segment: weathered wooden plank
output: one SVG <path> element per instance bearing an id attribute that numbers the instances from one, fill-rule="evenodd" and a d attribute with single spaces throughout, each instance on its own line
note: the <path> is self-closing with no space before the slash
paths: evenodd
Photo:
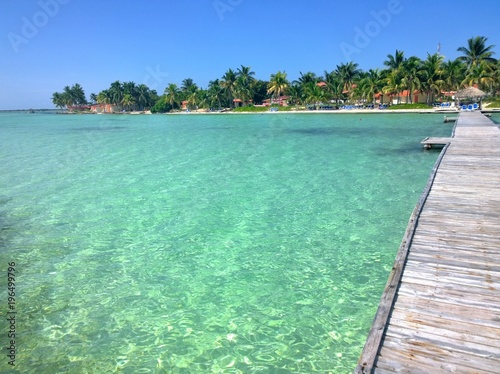
<path id="1" fill-rule="evenodd" d="M 425 278 L 422 276 L 417 276 L 410 274 L 406 274 L 406 269 L 405 272 L 404 279 L 401 286 L 406 285 L 416 286 L 421 285 L 437 292 L 440 290 L 454 290 L 457 292 L 461 292 L 469 298 L 476 299 L 483 298 L 498 299 L 498 289 L 494 287 L 489 287 L 487 283 L 485 283 L 478 285 L 469 285 L 455 280 L 455 282 L 446 282 L 446 279 L 441 279 L 444 277 L 437 274 L 429 273 L 429 278 Z"/>
<path id="2" fill-rule="evenodd" d="M 483 235 L 464 235 L 458 232 L 452 233 L 454 232 L 448 233 L 446 232 L 441 234 L 440 236 L 435 236 L 440 234 L 438 231 L 428 227 L 423 232 L 423 230 L 418 233 L 418 239 L 427 242 L 432 242 L 441 243 L 455 241 L 459 241 L 465 243 L 471 243 L 480 246 L 481 243 L 485 243 L 485 247 L 489 243 L 495 246 L 500 242 L 500 237 L 489 236 Z"/>
<path id="3" fill-rule="evenodd" d="M 473 254 L 477 253 L 478 255 L 493 258 L 495 261 L 496 256 L 500 256 L 500 252 L 498 249 L 500 246 L 494 244 L 490 246 L 486 245 L 482 245 L 480 246 L 475 243 L 470 243 L 470 241 L 464 241 L 453 239 L 445 240 L 443 239 L 430 241 L 421 236 L 415 236 L 412 242 L 413 247 L 425 246 L 430 248 L 430 250 L 447 250 L 451 248 L 456 251 L 465 251 L 469 253 Z M 500 245 L 500 237 L 499 239 L 499 243 Z"/>
<path id="4" fill-rule="evenodd" d="M 500 284 L 498 280 L 499 274 L 498 272 L 494 272 L 484 268 L 483 266 L 473 266 L 469 267 L 463 266 L 457 266 L 453 264 L 448 264 L 428 261 L 426 262 L 420 260 L 422 259 L 413 257 L 408 260 L 407 267 L 405 270 L 405 276 L 408 270 L 408 276 L 419 277 L 419 272 L 421 273 L 420 277 L 426 277 L 429 279 L 439 278 L 445 280 L 451 284 L 456 283 L 460 283 L 474 287 L 480 287 L 498 290 L 500 294 Z"/>
<path id="5" fill-rule="evenodd" d="M 434 361 L 430 359 L 423 360 L 421 359 L 417 360 L 411 357 L 390 348 L 386 348 L 382 347 L 380 354 L 380 358 L 376 365 L 375 373 L 380 374 L 402 373 L 407 374 L 427 374 L 435 372 L 438 367 Z"/>
<path id="6" fill-rule="evenodd" d="M 426 326 L 438 329 L 444 329 L 452 331 L 456 333 L 469 334 L 473 333 L 472 335 L 480 337 L 484 340 L 487 340 L 495 342 L 498 338 L 498 334 L 500 334 L 500 329 L 480 325 L 476 325 L 469 322 L 465 323 L 463 321 L 439 319 L 425 311 L 417 312 L 410 312 L 402 310 L 395 310 L 391 318 L 391 322 L 398 326 L 407 327 L 407 328 L 417 330 L 423 326 Z"/>
<path id="7" fill-rule="evenodd" d="M 479 268 L 472 268 L 452 266 L 447 264 L 434 263 L 418 261 L 413 258 L 408 261 L 407 268 L 405 268 L 405 277 L 408 270 L 408 275 L 416 278 L 425 276 L 430 280 L 436 279 L 438 278 L 451 284 L 459 283 L 465 286 L 474 287 L 486 288 L 494 290 L 499 290 L 498 276 L 498 272 L 493 272 Z"/>
<path id="8" fill-rule="evenodd" d="M 429 243 L 421 244 L 414 243 L 411 260 L 425 262 L 438 263 L 447 265 L 468 267 L 471 265 L 478 269 L 483 269 L 500 273 L 500 253 L 496 252 L 492 252 L 490 256 L 486 257 L 487 251 L 470 251 L 446 247 L 447 248 L 438 248 Z"/>
<path id="9" fill-rule="evenodd" d="M 498 227 L 495 223 L 485 219 L 464 221 L 458 220 L 453 220 L 453 218 L 444 218 L 440 219 L 437 215 L 432 216 L 426 215 L 419 219 L 419 226 L 423 227 L 427 225 L 434 230 L 436 229 L 446 231 L 459 231 L 465 234 L 490 236 L 498 236 Z"/>
<path id="10" fill-rule="evenodd" d="M 488 265 L 496 265 L 500 266 L 500 251 L 490 250 L 469 250 L 470 247 L 463 246 L 451 247 L 435 245 L 432 243 L 414 242 L 412 245 L 412 255 L 419 256 L 417 255 L 431 256 L 437 259 L 453 259 L 468 263 L 470 262 Z M 416 259 L 419 257 L 412 257 L 412 259 Z"/>
<path id="11" fill-rule="evenodd" d="M 465 363 L 474 360 L 486 362 L 485 366 L 491 369 L 492 360 L 500 362 L 500 356 L 496 347 L 472 342 L 468 339 L 469 335 L 467 333 L 467 338 L 463 337 L 462 338 L 448 337 L 440 334 L 442 331 L 437 330 L 429 332 L 422 328 L 417 331 L 411 331 L 410 333 L 405 329 L 400 329 L 396 326 L 386 334 L 386 340 L 383 345 L 391 342 L 407 346 L 411 350 L 426 350 L 431 354 L 435 354 L 440 353 L 438 357 L 442 359 L 444 356 L 448 356 L 448 362 L 452 361 Z M 430 356 L 433 360 L 437 357 Z"/>
<path id="12" fill-rule="evenodd" d="M 395 324 L 386 335 L 387 339 L 391 338 L 394 340 L 405 341 L 411 344 L 420 343 L 424 342 L 429 345 L 433 345 L 439 349 L 454 357 L 455 361 L 465 356 L 467 360 L 480 358 L 492 358 L 500 362 L 500 348 L 495 345 L 495 339 L 488 339 L 478 336 L 474 336 L 474 333 L 470 331 L 462 334 L 457 333 L 452 330 L 448 330 L 441 328 L 427 327 L 423 323 L 414 324 L 415 329 L 407 329 L 405 321 L 397 320 L 403 323 L 403 328 Z"/>
<path id="13" fill-rule="evenodd" d="M 409 267 L 405 269 L 405 277 L 408 277 L 408 283 L 412 278 L 417 279 L 425 276 L 430 280 L 438 280 L 442 282 L 446 282 L 449 286 L 460 284 L 464 286 L 469 287 L 471 291 L 481 292 L 481 288 L 499 292 L 498 283 L 491 279 L 491 275 L 475 270 L 466 271 L 462 269 L 453 268 L 442 266 L 438 268 L 420 263 L 414 266 L 412 261 Z"/>
<path id="14" fill-rule="evenodd" d="M 379 361 L 385 361 L 383 354 L 390 356 L 392 362 L 402 362 L 412 370 L 421 366 L 433 368 L 429 373 L 441 373 L 445 372 L 460 373 L 479 373 L 498 374 L 499 359 L 465 354 L 449 349 L 445 349 L 432 342 L 426 341 L 418 341 L 393 337 L 384 341 L 384 350 L 381 351 L 381 358 Z M 408 372 L 413 373 L 413 371 Z"/>
<path id="15" fill-rule="evenodd" d="M 413 296 L 409 296 L 402 294 L 398 296 L 398 301 L 394 309 L 403 310 L 410 312 L 417 312 L 421 310 L 427 310 L 430 314 L 434 314 L 438 318 L 452 320 L 456 320 L 477 325 L 483 325 L 494 328 L 500 328 L 500 320 L 497 314 L 492 309 L 487 307 L 475 308 L 470 308 L 466 306 L 446 302 L 446 300 L 435 300 L 422 298 Z M 390 331 L 390 327 L 386 331 Z"/>
<path id="16" fill-rule="evenodd" d="M 423 285 L 418 282 L 414 282 L 414 278 L 407 279 L 405 277 L 398 291 L 398 295 L 417 296 L 423 299 L 433 299 L 446 300 L 447 303 L 479 308 L 486 304 L 487 304 L 489 310 L 496 310 L 496 313 L 500 313 L 500 299 L 495 295 L 482 293 L 482 289 L 476 290 L 481 293 L 469 294 L 460 287 L 449 287 L 443 288 L 438 286 L 434 287 L 430 287 L 427 285 Z"/>
<path id="17" fill-rule="evenodd" d="M 458 333 L 452 330 L 448 330 L 441 328 L 429 327 L 424 324 L 412 324 L 415 328 L 410 331 L 407 327 L 408 321 L 396 320 L 391 330 L 386 336 L 416 342 L 420 342 L 425 341 L 436 345 L 443 349 L 462 354 L 462 355 L 488 358 L 496 358 L 500 361 L 500 349 L 494 345 L 494 339 L 486 339 L 479 336 L 475 336 L 473 332 L 462 333 Z M 396 323 L 401 322 L 402 327 Z"/>

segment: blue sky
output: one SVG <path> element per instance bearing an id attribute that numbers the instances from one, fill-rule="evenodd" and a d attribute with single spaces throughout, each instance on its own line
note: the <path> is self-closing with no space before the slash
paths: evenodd
<path id="1" fill-rule="evenodd" d="M 107 88 L 115 80 L 144 83 L 161 94 L 169 82 L 180 84 L 184 78 L 191 78 L 204 89 L 209 81 L 221 77 L 228 68 L 236 69 L 241 65 L 250 66 L 259 79 L 268 80 L 271 74 L 280 70 L 286 72 L 292 81 L 302 72 L 312 71 L 319 75 L 334 70 L 337 64 L 353 60 L 364 70 L 383 67 L 383 61 L 397 49 L 405 51 L 406 56 L 414 55 L 422 58 L 437 51 L 437 45 L 441 42 L 441 52 L 447 60 L 458 57 L 457 47 L 466 45 L 468 37 L 486 36 L 500 59 L 500 33 L 499 28 L 500 0 L 479 1 L 461 0 L 448 1 L 414 0 L 345 1 L 325 0 L 149 0 L 143 1 L 121 0 L 0 0 L 0 109 L 37 108 L 52 108 L 51 97 L 53 92 L 61 91 L 65 85 L 82 84 L 87 96 Z"/>

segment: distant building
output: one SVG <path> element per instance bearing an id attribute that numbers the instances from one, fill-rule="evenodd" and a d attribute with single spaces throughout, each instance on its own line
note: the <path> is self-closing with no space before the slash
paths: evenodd
<path id="1" fill-rule="evenodd" d="M 118 112 L 121 110 L 120 109 L 117 105 L 113 104 L 108 104 L 103 103 L 99 104 L 94 104 L 90 106 L 90 111 L 96 113 L 111 113 Z"/>
<path id="2" fill-rule="evenodd" d="M 385 94 L 383 93 L 378 93 L 374 95 L 376 103 L 381 104 L 385 104 L 412 103 L 427 103 L 428 97 L 427 93 L 418 90 L 414 90 L 410 101 L 410 90 L 404 90 L 398 93 Z M 455 94 L 457 92 L 451 91 L 447 92 L 443 91 L 440 94 L 451 99 Z"/>
<path id="3" fill-rule="evenodd" d="M 266 99 L 263 101 L 263 105 L 266 106 L 276 105 L 283 106 L 288 106 L 288 102 L 289 96 L 281 96 L 278 98 L 274 98 L 274 97 L 270 99 Z"/>
<path id="4" fill-rule="evenodd" d="M 77 105 L 73 106 L 67 106 L 67 110 L 70 111 L 87 111 L 91 109 L 91 107 L 87 105 Z"/>

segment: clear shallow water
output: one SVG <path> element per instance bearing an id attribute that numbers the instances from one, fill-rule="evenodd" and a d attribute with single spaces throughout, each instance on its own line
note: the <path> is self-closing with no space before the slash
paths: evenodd
<path id="1" fill-rule="evenodd" d="M 438 153 L 423 151 L 419 143 L 425 136 L 449 136 L 452 124 L 442 124 L 443 115 L 283 115 L 75 116 L 13 113 L 0 115 L 0 263 L 16 261 L 18 276 L 17 371 L 24 373 L 211 373 L 274 373 L 351 372 L 356 365 L 410 215 L 426 183 Z M 6 300 L 6 284 L 2 278 L 1 300 Z"/>

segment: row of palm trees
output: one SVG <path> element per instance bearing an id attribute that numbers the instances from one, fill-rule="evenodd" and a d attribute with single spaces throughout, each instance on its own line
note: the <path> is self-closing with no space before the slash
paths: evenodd
<path id="1" fill-rule="evenodd" d="M 325 71 L 323 76 L 317 76 L 314 72 L 301 73 L 297 80 L 290 82 L 285 72 L 279 71 L 271 76 L 269 82 L 255 79 L 255 74 L 250 67 L 242 66 L 236 70 L 230 69 L 219 79 L 210 82 L 206 90 L 202 90 L 192 83 L 192 79 L 184 80 L 181 89 L 174 83 L 169 84 L 161 100 L 165 100 L 168 109 L 178 109 L 183 101 L 188 108 L 221 108 L 234 107 L 235 99 L 244 105 L 250 103 L 259 104 L 269 96 L 279 103 L 279 96 L 287 95 L 287 102 L 292 105 L 316 105 L 320 103 L 341 102 L 349 101 L 354 102 L 374 103 L 377 96 L 384 95 L 401 102 L 413 103 L 413 92 L 425 93 L 426 103 L 431 105 L 437 98 L 449 95 L 463 87 L 475 85 L 492 94 L 500 91 L 500 62 L 493 58 L 493 45 L 487 45 L 487 37 L 474 37 L 468 40 L 467 46 L 458 48 L 462 55 L 455 60 L 445 61 L 441 54 L 428 54 L 424 60 L 414 56 L 406 57 L 403 51 L 397 50 L 393 55 L 389 54 L 384 62 L 385 69 L 371 69 L 365 72 L 358 68 L 358 64 L 352 62 L 339 64 L 332 72 Z"/>
<path id="2" fill-rule="evenodd" d="M 55 92 L 52 97 L 52 101 L 55 106 L 59 108 L 69 107 L 80 106 L 87 104 L 87 102 L 83 88 L 78 83 L 71 86 L 65 86 L 62 92 Z"/>
<path id="3" fill-rule="evenodd" d="M 90 99 L 94 102 L 101 104 L 112 104 L 124 110 L 143 110 L 151 108 L 155 104 L 159 97 L 156 91 L 150 89 L 147 85 L 143 84 L 138 85 L 133 82 L 124 82 L 116 81 L 111 84 L 109 88 L 100 92 L 98 95 L 92 94 Z"/>
<path id="4" fill-rule="evenodd" d="M 144 110 L 152 107 L 158 101 L 159 97 L 156 91 L 150 89 L 145 84 L 137 85 L 133 82 L 121 82 L 117 81 L 112 83 L 108 89 L 102 91 L 97 95 L 93 93 L 90 96 L 90 104 L 86 99 L 84 91 L 80 84 L 77 83 L 70 87 L 68 86 L 64 87 L 63 92 L 53 92 L 52 101 L 57 108 L 79 109 L 92 104 L 111 104 L 118 108 L 125 110 Z"/>
<path id="5" fill-rule="evenodd" d="M 228 69 L 221 78 L 210 81 L 206 89 L 200 89 L 191 78 L 184 79 L 180 87 L 173 83 L 168 84 L 162 96 L 151 90 L 145 84 L 137 85 L 133 82 L 115 82 L 106 90 L 101 91 L 98 95 L 92 94 L 91 100 L 98 103 L 113 104 L 125 110 L 142 110 L 151 108 L 153 112 L 165 112 L 186 107 L 190 109 L 205 108 L 217 109 L 226 108 L 233 108 L 237 105 L 260 104 L 265 100 L 271 98 L 271 102 L 278 102 L 281 95 L 286 95 L 289 105 L 316 105 L 320 103 L 361 102 L 366 103 L 375 102 L 376 97 L 383 95 L 397 100 L 413 103 L 413 92 L 423 92 L 429 105 L 445 92 L 456 91 L 463 87 L 475 85 L 489 93 L 493 94 L 500 91 L 500 62 L 494 58 L 493 46 L 487 44 L 487 38 L 480 36 L 469 39 L 466 46 L 457 49 L 463 55 L 452 61 L 445 61 L 441 54 L 428 54 L 424 60 L 414 56 L 406 57 L 403 51 L 397 50 L 393 55 L 389 54 L 383 68 L 362 71 L 355 62 L 341 63 L 332 72 L 325 71 L 323 76 L 319 76 L 312 72 L 301 73 L 297 80 L 290 82 L 285 72 L 280 71 L 271 75 L 269 81 L 258 80 L 250 67 L 241 65 L 238 69 Z M 85 99 L 80 86 L 77 84 L 71 88 L 66 86 L 62 94 L 57 93 L 53 94 L 53 102 L 58 106 L 80 105 Z"/>
<path id="6" fill-rule="evenodd" d="M 168 84 L 164 92 L 164 101 L 163 105 L 157 105 L 157 109 L 165 109 L 174 110 L 180 108 L 182 104 L 189 108 L 195 108 L 199 107 L 212 108 L 234 107 L 236 100 L 245 104 L 256 101 L 261 102 L 266 96 L 267 88 L 267 82 L 259 81 L 255 79 L 255 72 L 251 71 L 251 67 L 242 66 L 236 70 L 230 69 L 219 79 L 210 81 L 206 90 L 199 89 L 191 78 L 184 79 L 180 88 L 174 83 Z"/>

